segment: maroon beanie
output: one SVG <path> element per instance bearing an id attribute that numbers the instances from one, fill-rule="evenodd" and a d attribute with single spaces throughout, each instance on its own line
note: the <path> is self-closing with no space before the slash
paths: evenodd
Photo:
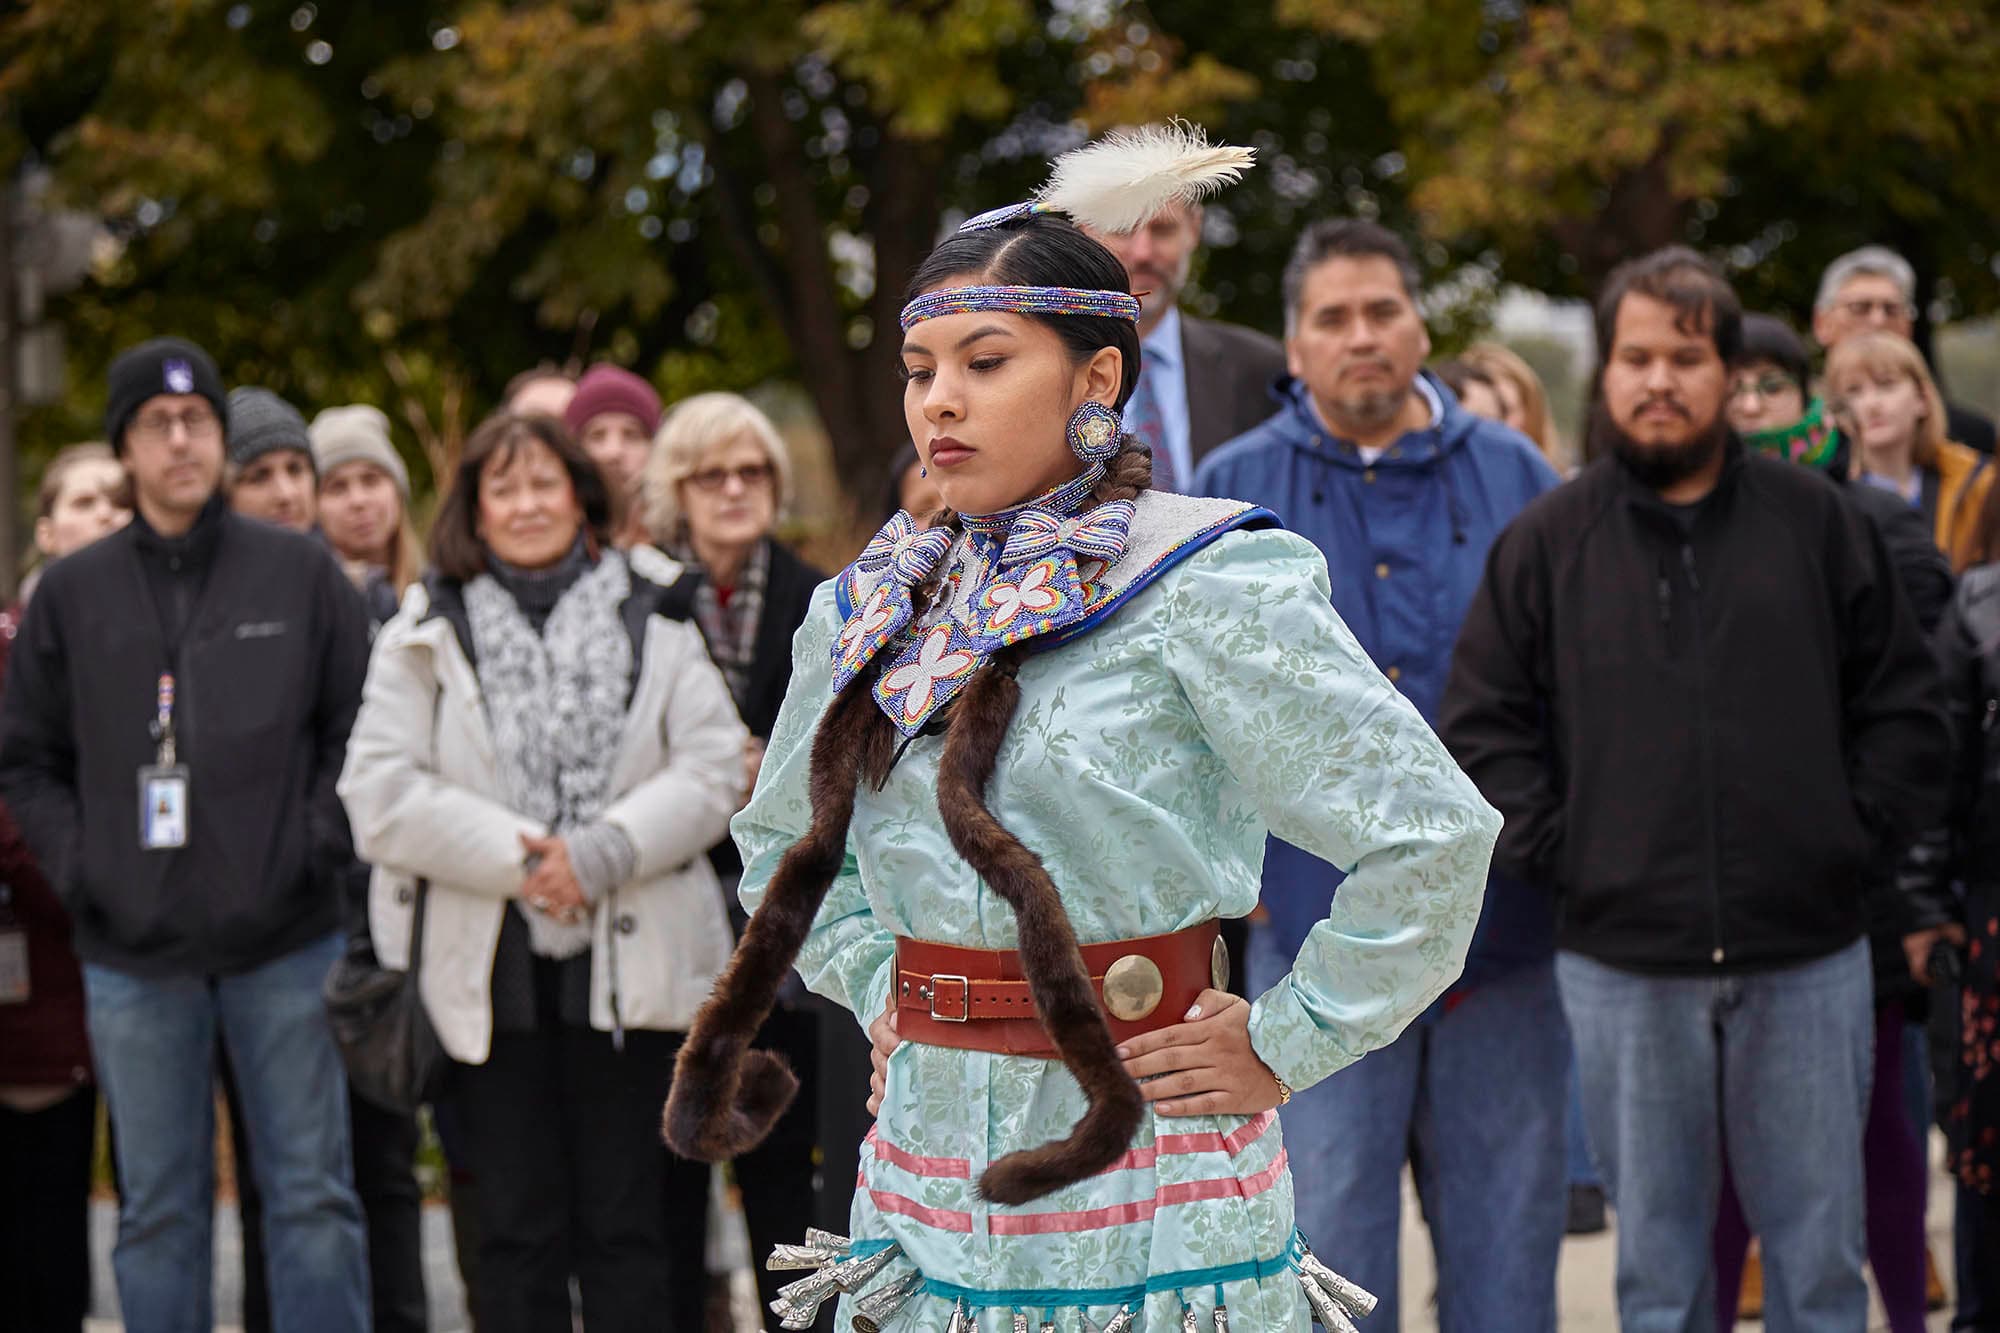
<path id="1" fill-rule="evenodd" d="M 590 420 L 607 412 L 625 412 L 637 418 L 648 436 L 656 433 L 660 424 L 662 405 L 658 394 L 646 380 L 617 366 L 601 363 L 589 369 L 578 382 L 575 393 L 564 414 L 564 424 L 573 436 L 579 436 Z"/>

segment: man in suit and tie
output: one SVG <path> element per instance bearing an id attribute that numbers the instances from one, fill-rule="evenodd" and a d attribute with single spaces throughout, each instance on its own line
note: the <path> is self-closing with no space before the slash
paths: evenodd
<path id="1" fill-rule="evenodd" d="M 1278 409 L 1270 388 L 1286 369 L 1283 347 L 1273 337 L 1245 327 L 1197 318 L 1180 310 L 1177 304 L 1201 236 L 1203 209 L 1198 205 L 1171 205 L 1128 233 L 1090 232 L 1125 264 L 1133 290 L 1141 299 L 1142 370 L 1139 385 L 1124 412 L 1126 429 L 1154 446 L 1154 488 L 1185 493 L 1190 488 L 1196 466 L 1212 449 L 1257 425 Z"/>

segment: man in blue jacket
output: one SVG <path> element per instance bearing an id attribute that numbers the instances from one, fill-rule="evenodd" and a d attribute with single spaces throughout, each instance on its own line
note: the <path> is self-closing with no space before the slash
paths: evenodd
<path id="1" fill-rule="evenodd" d="M 1407 248 L 1393 233 L 1362 219 L 1316 222 L 1301 237 L 1285 270 L 1287 402 L 1275 416 L 1212 453 L 1198 469 L 1194 493 L 1251 500 L 1271 508 L 1327 555 L 1335 605 L 1376 664 L 1434 724 L 1462 617 L 1479 585 L 1488 545 L 1524 506 L 1559 480 L 1525 436 L 1462 409 L 1445 385 L 1421 369 L 1431 345 L 1417 306 L 1418 275 Z M 1444 1333 L 1543 1333 L 1556 1326 L 1555 1275 L 1566 1210 L 1564 1135 L 1568 1041 L 1554 978 L 1552 905 L 1541 888 L 1494 877 L 1463 980 L 1398 1040 L 1294 1098 L 1284 1116 L 1301 1230 L 1346 1273 L 1382 1298 L 1370 1329 L 1396 1331 L 1401 1167 L 1411 1157 L 1438 1258 L 1440 1326 Z M 1248 966 L 1253 986 L 1286 973 L 1311 924 L 1325 917 L 1343 874 L 1336 868 L 1274 838 L 1267 854 L 1262 901 L 1269 918 L 1253 930 Z"/>

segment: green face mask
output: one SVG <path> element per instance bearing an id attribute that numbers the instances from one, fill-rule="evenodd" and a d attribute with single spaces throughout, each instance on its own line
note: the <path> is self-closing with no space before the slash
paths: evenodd
<path id="1" fill-rule="evenodd" d="M 1804 416 L 1793 425 L 1742 435 L 1745 445 L 1752 450 L 1823 470 L 1830 467 L 1838 451 L 1840 441 L 1837 428 L 1825 419 L 1822 401 L 1816 398 L 1808 406 Z"/>

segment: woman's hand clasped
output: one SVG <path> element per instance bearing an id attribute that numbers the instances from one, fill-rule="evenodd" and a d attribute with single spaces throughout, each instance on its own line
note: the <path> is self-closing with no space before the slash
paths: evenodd
<path id="1" fill-rule="evenodd" d="M 1290 1094 L 1251 1046 L 1248 1030 L 1251 1007 L 1243 998 L 1210 988 L 1201 993 L 1184 1022 L 1122 1041 L 1117 1053 L 1157 1113 L 1167 1116 L 1220 1115 L 1254 1115 L 1279 1106 Z"/>
<path id="2" fill-rule="evenodd" d="M 573 924 L 587 915 L 589 904 L 573 871 L 565 841 L 557 836 L 540 837 L 522 834 L 520 840 L 528 860 L 529 867 L 519 896 L 536 910 L 563 924 Z"/>

